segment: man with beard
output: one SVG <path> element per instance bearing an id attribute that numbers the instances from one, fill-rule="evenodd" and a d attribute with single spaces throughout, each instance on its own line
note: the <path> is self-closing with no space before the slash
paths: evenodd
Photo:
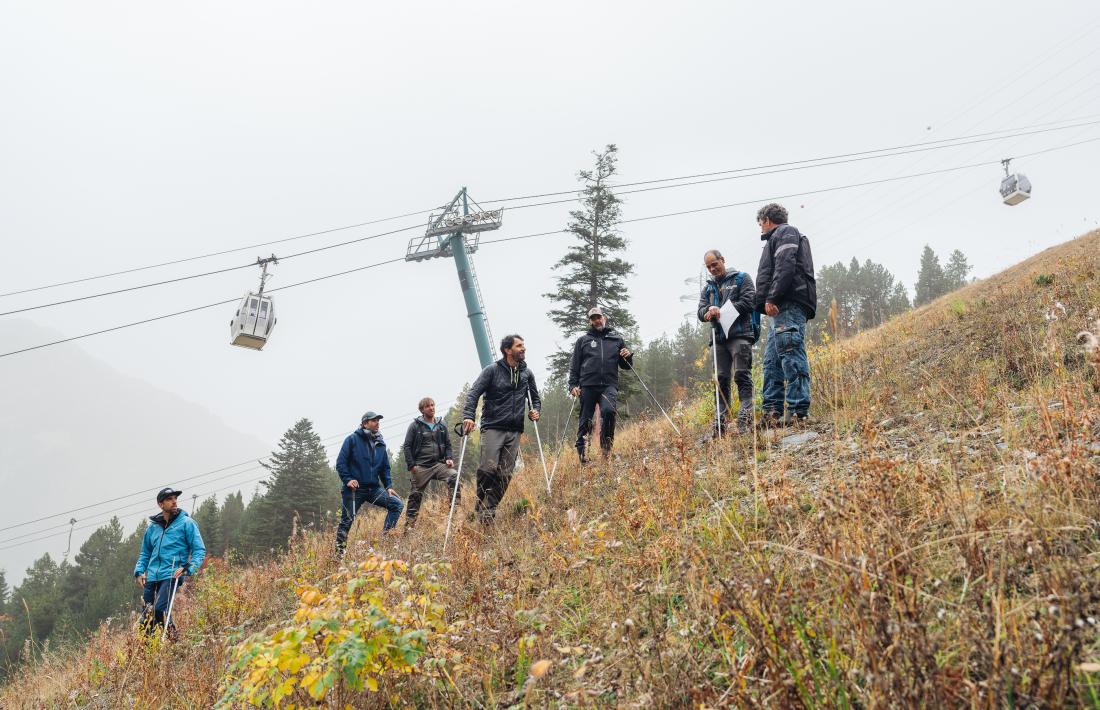
<path id="1" fill-rule="evenodd" d="M 618 388 L 618 370 L 631 367 L 633 357 L 620 334 L 608 327 L 606 317 L 598 306 L 588 310 L 589 330 L 576 341 L 571 361 L 568 384 L 571 396 L 580 398 L 580 412 L 576 448 L 582 465 L 589 463 L 586 454 L 587 443 L 592 430 L 595 411 L 598 404 L 600 411 L 600 446 L 605 461 L 611 452 L 614 436 Z"/>
<path id="2" fill-rule="evenodd" d="M 526 366 L 524 339 L 516 334 L 503 337 L 500 347 L 502 358 L 484 369 L 470 387 L 463 410 L 463 431 L 468 435 L 474 428 L 478 401 L 484 396 L 481 424 L 480 460 L 476 475 L 476 513 L 485 524 L 491 523 L 495 519 L 496 510 L 510 483 L 518 455 L 521 435 L 524 429 L 524 414 L 533 421 L 538 422 L 541 403 L 534 376 Z"/>

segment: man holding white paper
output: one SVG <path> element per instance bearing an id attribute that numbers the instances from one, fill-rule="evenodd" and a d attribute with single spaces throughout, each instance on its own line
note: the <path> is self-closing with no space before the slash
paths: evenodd
<path id="1" fill-rule="evenodd" d="M 704 255 L 704 264 L 711 275 L 701 292 L 698 307 L 699 320 L 711 322 L 714 330 L 713 342 L 716 348 L 716 367 L 721 402 L 715 428 L 726 432 L 731 408 L 731 380 L 736 382 L 740 404 L 737 415 L 737 427 L 740 432 L 748 431 L 751 426 L 753 404 L 752 363 L 752 347 L 759 335 L 759 322 L 755 313 L 755 287 L 752 279 L 747 273 L 727 268 L 722 254 L 717 250 L 709 250 Z"/>

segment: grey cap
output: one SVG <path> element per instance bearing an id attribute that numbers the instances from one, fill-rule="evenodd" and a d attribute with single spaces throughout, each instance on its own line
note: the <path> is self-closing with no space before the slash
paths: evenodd
<path id="1" fill-rule="evenodd" d="M 382 419 L 383 415 L 377 413 L 372 410 L 369 410 L 365 413 L 364 413 L 361 419 L 361 423 L 376 419 Z"/>
<path id="2" fill-rule="evenodd" d="M 601 316 L 605 315 L 602 310 L 598 305 L 589 309 L 587 314 L 589 318 L 595 315 L 601 315 Z"/>

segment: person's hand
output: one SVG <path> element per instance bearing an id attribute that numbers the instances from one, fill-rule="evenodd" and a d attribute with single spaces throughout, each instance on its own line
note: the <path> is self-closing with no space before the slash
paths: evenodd
<path id="1" fill-rule="evenodd" d="M 146 581 L 146 574 L 142 573 L 136 577 L 137 585 L 142 588 L 144 588 Z"/>
<path id="2" fill-rule="evenodd" d="M 398 498 L 400 497 L 397 493 L 393 488 L 388 488 L 387 491 L 388 495 L 392 497 Z"/>
<path id="3" fill-rule="evenodd" d="M 469 434 L 474 428 L 475 424 L 474 420 L 470 419 L 463 419 L 463 428 L 464 434 Z"/>
<path id="4" fill-rule="evenodd" d="M 359 482 L 355 479 L 353 479 L 347 482 L 346 486 L 352 489 L 358 489 L 359 487 Z"/>
<path id="5" fill-rule="evenodd" d="M 538 410 L 530 410 L 528 414 L 529 418 L 536 423 L 540 418 L 540 414 Z"/>
<path id="6" fill-rule="evenodd" d="M 446 459 L 445 463 L 448 468 L 452 468 L 454 467 L 454 463 L 453 459 Z"/>
<path id="7" fill-rule="evenodd" d="M 581 388 L 578 386 L 574 386 L 570 391 L 570 395 L 575 398 L 580 396 L 581 392 Z"/>
<path id="8" fill-rule="evenodd" d="M 410 473 L 414 475 L 416 474 L 417 470 L 417 466 L 415 465 L 410 468 Z"/>
<path id="9" fill-rule="evenodd" d="M 769 302 L 765 304 L 765 312 L 768 316 L 773 317 L 777 316 L 779 312 L 778 307 L 774 304 Z"/>
<path id="10" fill-rule="evenodd" d="M 187 572 L 185 567 L 182 567 L 177 569 L 174 573 L 173 578 L 177 579 Z"/>
<path id="11" fill-rule="evenodd" d="M 631 357 L 631 352 L 625 347 L 620 350 L 619 355 L 620 357 L 625 359 Z"/>
<path id="12" fill-rule="evenodd" d="M 710 306 L 704 315 L 704 320 L 708 321 L 720 316 L 720 309 L 714 306 Z"/>

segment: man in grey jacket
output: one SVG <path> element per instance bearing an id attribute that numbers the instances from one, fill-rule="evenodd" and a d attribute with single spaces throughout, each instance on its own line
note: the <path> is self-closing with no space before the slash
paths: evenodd
<path id="1" fill-rule="evenodd" d="M 538 421 L 541 401 L 533 374 L 527 368 L 525 360 L 525 343 L 520 335 L 508 335 L 502 339 L 500 348 L 503 358 L 485 368 L 470 387 L 463 410 L 463 432 L 469 434 L 474 428 L 478 401 L 484 396 L 481 424 L 481 454 L 476 476 L 476 492 L 478 500 L 475 511 L 486 525 L 494 520 L 496 510 L 510 483 L 519 451 L 520 437 L 524 429 L 524 412 L 531 421 Z"/>
<path id="2" fill-rule="evenodd" d="M 436 403 L 431 397 L 425 397 L 417 404 L 421 415 L 409 424 L 403 446 L 404 459 L 411 475 L 411 489 L 407 501 L 405 526 L 407 531 L 414 527 L 426 488 L 431 481 L 437 480 L 445 483 L 449 492 L 458 484 L 458 474 L 454 467 L 452 446 L 446 424 L 442 419 L 436 418 Z"/>

